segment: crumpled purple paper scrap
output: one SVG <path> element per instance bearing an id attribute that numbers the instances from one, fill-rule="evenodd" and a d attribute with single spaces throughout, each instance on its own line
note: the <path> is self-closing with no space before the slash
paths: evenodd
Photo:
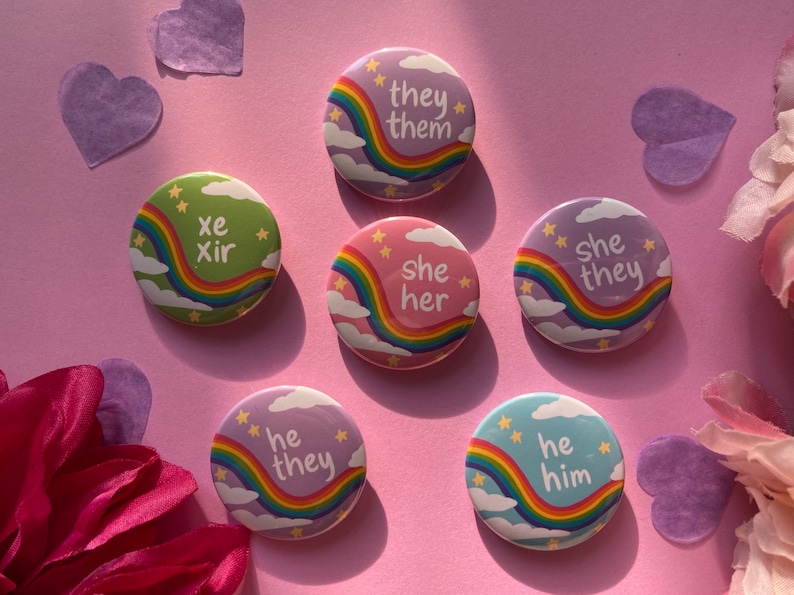
<path id="1" fill-rule="evenodd" d="M 78 64 L 64 74 L 58 92 L 58 104 L 64 122 L 87 165 L 92 168 L 145 139 L 154 129 L 162 116 L 162 103 L 156 90 L 144 79 L 134 76 L 117 79 L 105 65 L 87 62 Z"/>
<path id="2" fill-rule="evenodd" d="M 242 73 L 243 52 L 244 12 L 238 0 L 183 0 L 179 8 L 165 10 L 153 17 L 147 28 L 148 42 L 158 60 L 167 67 L 181 72 L 213 74 L 238 75 Z"/>
<path id="3" fill-rule="evenodd" d="M 102 427 L 105 445 L 126 444 L 140 444 L 147 425 L 152 402 L 152 393 L 150 384 L 144 372 L 133 362 L 120 358 L 111 358 L 100 361 L 97 365 L 104 375 L 104 389 L 96 415 Z"/>
<path id="4" fill-rule="evenodd" d="M 720 457 L 689 436 L 671 434 L 660 436 L 642 447 L 637 460 L 637 482 L 644 491 L 654 497 L 651 509 L 651 517 L 654 528 L 664 537 L 675 543 L 686 544 L 704 539 L 715 530 L 728 503 L 736 474 L 719 463 Z"/>
<path id="5" fill-rule="evenodd" d="M 672 186 L 684 186 L 695 182 L 703 176 L 714 161 L 736 120 L 733 115 L 706 101 L 688 89 L 676 86 L 657 86 L 648 90 L 637 99 L 632 110 L 631 124 L 636 135 L 646 143 L 643 156 L 643 165 L 648 174 L 661 183 Z"/>

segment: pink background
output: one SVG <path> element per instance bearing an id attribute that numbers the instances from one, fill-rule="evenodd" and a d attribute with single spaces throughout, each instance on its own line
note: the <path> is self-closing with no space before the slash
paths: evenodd
<path id="1" fill-rule="evenodd" d="M 562 2 L 420 0 L 401 2 L 246 2 L 244 71 L 241 77 L 184 76 L 158 70 L 144 35 L 151 16 L 174 5 L 167 0 L 138 2 L 6 0 L 0 26 L 3 82 L 0 86 L 0 364 L 12 386 L 57 367 L 121 356 L 133 360 L 149 375 L 155 398 L 144 442 L 196 475 L 200 489 L 184 510 L 189 523 L 227 520 L 210 482 L 209 451 L 212 434 L 229 408 L 254 390 L 278 384 L 304 384 L 327 393 L 342 403 L 360 425 L 368 449 L 369 482 L 357 507 L 343 525 L 313 540 L 288 544 L 255 537 L 244 592 L 296 593 L 626 592 L 719 593 L 729 584 L 735 527 L 753 511 L 738 488 L 714 536 L 690 548 L 673 545 L 658 535 L 650 523 L 651 499 L 636 485 L 635 466 L 640 447 L 662 433 L 687 433 L 715 416 L 699 398 L 699 388 L 723 370 L 739 369 L 768 388 L 793 413 L 792 321 L 771 297 L 756 271 L 761 242 L 745 245 L 718 231 L 730 198 L 749 177 L 747 162 L 753 150 L 772 133 L 773 69 L 784 40 L 794 31 L 794 9 L 787 0 L 728 3 L 717 0 Z M 610 421 L 626 452 L 626 496 L 606 529 L 581 547 L 559 552 L 528 552 L 502 541 L 475 518 L 465 487 L 463 465 L 467 440 L 482 417 L 502 400 L 534 390 L 557 391 L 584 400 Z M 512 262 L 517 245 L 532 222 L 549 208 L 572 197 L 602 195 L 624 200 L 645 212 L 663 232 L 673 257 L 674 281 L 669 308 L 651 334 L 624 351 L 580 355 L 553 346 L 524 323 L 512 289 Z M 336 76 L 358 57 L 380 47 L 410 45 L 438 54 L 453 65 L 470 87 L 478 117 L 474 156 L 444 193 L 411 205 L 387 205 L 358 195 L 335 177 L 320 134 L 325 98 Z M 325 283 L 335 252 L 354 231 L 379 217 L 407 213 L 435 220 L 455 233 L 471 251 L 482 282 L 480 317 L 470 336 L 448 360 L 425 370 L 401 373 L 366 365 L 339 343 L 325 307 Z M 136 211 L 153 190 L 175 175 L 209 169 L 238 177 L 257 189 L 271 205 L 283 232 L 283 269 L 270 295 L 250 317 L 224 328 L 191 328 L 171 322 L 145 303 L 129 269 L 127 242 Z M 58 114 L 55 95 L 63 72 L 81 61 L 103 62 L 118 76 L 141 75 L 158 89 L 164 104 L 163 122 L 148 141 L 91 171 L 85 166 Z M 711 171 L 694 187 L 674 191 L 652 182 L 641 167 L 643 145 L 630 128 L 631 104 L 650 85 L 682 84 L 737 116 L 737 122 Z"/>

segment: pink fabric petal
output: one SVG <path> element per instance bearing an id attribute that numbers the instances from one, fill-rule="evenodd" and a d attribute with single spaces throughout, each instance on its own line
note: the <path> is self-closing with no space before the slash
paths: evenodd
<path id="1" fill-rule="evenodd" d="M 786 142 L 786 136 L 784 132 L 778 131 L 761 144 L 755 151 L 751 157 L 749 164 L 750 170 L 754 177 L 763 182 L 774 184 L 780 184 L 788 175 L 794 171 L 794 164 L 784 164 L 774 161 L 772 157 Z"/>
<path id="2" fill-rule="evenodd" d="M 760 235 L 767 220 L 773 216 L 773 210 L 775 206 L 774 197 L 778 186 L 752 178 L 737 191 L 729 207 L 725 222 L 720 229 L 735 238 L 749 242 Z"/>
<path id="3" fill-rule="evenodd" d="M 775 109 L 774 112 L 775 118 L 780 113 L 794 108 L 794 34 L 785 41 L 785 43 L 777 63 L 774 83 L 777 90 L 774 102 Z"/>
<path id="4" fill-rule="evenodd" d="M 794 434 L 791 422 L 776 399 L 770 395 L 760 386 L 738 371 L 728 371 L 713 379 L 701 389 L 701 395 L 704 401 L 710 405 L 722 420 L 738 430 L 774 438 Z"/>
<path id="5" fill-rule="evenodd" d="M 761 274 L 774 295 L 784 308 L 789 304 L 791 283 L 794 279 L 794 213 L 789 213 L 774 226 L 767 237 L 761 257 Z"/>

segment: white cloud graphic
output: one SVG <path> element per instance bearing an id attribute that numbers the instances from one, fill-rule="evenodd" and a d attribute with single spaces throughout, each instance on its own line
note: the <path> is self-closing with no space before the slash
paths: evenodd
<path id="1" fill-rule="evenodd" d="M 343 177 L 350 180 L 355 180 L 366 181 L 389 184 L 400 186 L 408 185 L 407 181 L 402 179 L 374 169 L 371 165 L 364 163 L 356 163 L 353 158 L 346 154 L 342 153 L 337 153 L 331 157 L 332 161 Z"/>
<path id="2" fill-rule="evenodd" d="M 203 303 L 193 301 L 185 297 L 179 296 L 172 290 L 164 289 L 160 289 L 153 281 L 146 279 L 141 279 L 138 283 L 142 291 L 152 304 L 159 306 L 163 306 L 205 311 L 212 311 L 212 307 Z"/>
<path id="3" fill-rule="evenodd" d="M 459 78 L 459 74 L 448 64 L 433 54 L 426 54 L 424 55 L 416 55 L 408 56 L 399 62 L 399 66 L 406 69 L 423 69 L 437 74 L 446 73 Z"/>
<path id="4" fill-rule="evenodd" d="M 283 517 L 275 517 L 269 514 L 255 515 L 249 511 L 244 509 L 231 511 L 232 516 L 246 527 L 254 531 L 259 531 L 309 525 L 313 522 L 309 519 L 303 519 Z"/>
<path id="5" fill-rule="evenodd" d="M 363 443 L 351 456 L 348 462 L 348 468 L 365 467 L 366 465 L 366 457 L 364 445 Z"/>
<path id="6" fill-rule="evenodd" d="M 356 327 L 349 323 L 342 322 L 335 325 L 338 333 L 349 346 L 354 349 L 361 349 L 404 356 L 412 356 L 411 352 L 404 349 L 379 340 L 375 335 L 360 333 Z"/>
<path id="7" fill-rule="evenodd" d="M 672 275 L 672 271 L 671 258 L 669 254 L 660 264 L 656 272 L 657 277 L 666 277 Z"/>
<path id="8" fill-rule="evenodd" d="M 599 417 L 598 413 L 590 407 L 580 401 L 564 395 L 560 395 L 558 400 L 541 405 L 531 414 L 532 418 L 538 420 L 546 420 L 559 417 L 566 418 L 574 418 L 580 416 L 590 416 Z"/>
<path id="9" fill-rule="evenodd" d="M 335 314 L 355 319 L 370 316 L 370 311 L 353 300 L 349 300 L 345 299 L 342 293 L 330 289 L 327 293 L 327 301 L 330 314 Z"/>
<path id="10" fill-rule="evenodd" d="M 450 232 L 437 224 L 434 228 L 417 228 L 405 234 L 405 238 L 411 241 L 423 243 L 431 243 L 441 247 L 452 247 L 464 251 L 466 250 L 462 243 Z"/>
<path id="11" fill-rule="evenodd" d="M 232 180 L 212 182 L 206 186 L 202 187 L 201 192 L 204 194 L 214 196 L 224 196 L 232 198 L 236 200 L 249 200 L 260 203 L 265 204 L 264 200 L 253 188 L 241 181 L 233 178 Z"/>
<path id="12" fill-rule="evenodd" d="M 624 462 L 622 459 L 615 467 L 609 478 L 614 481 L 619 481 L 625 479 L 625 473 Z"/>
<path id="13" fill-rule="evenodd" d="M 542 322 L 535 325 L 538 330 L 552 339 L 560 343 L 566 344 L 586 340 L 620 335 L 620 331 L 613 329 L 600 329 L 584 328 L 574 325 L 565 327 L 561 327 L 555 323 L 551 322 Z"/>
<path id="14" fill-rule="evenodd" d="M 271 253 L 262 261 L 261 266 L 264 268 L 274 270 L 278 270 L 280 265 L 281 255 L 280 257 L 281 250 L 278 250 Z"/>
<path id="15" fill-rule="evenodd" d="M 146 256 L 137 248 L 131 247 L 130 250 L 130 255 L 133 271 L 151 275 L 161 274 L 168 271 L 169 267 L 155 258 Z"/>
<path id="16" fill-rule="evenodd" d="M 529 295 L 522 295 L 518 297 L 519 303 L 525 315 L 530 318 L 539 317 L 545 317 L 552 316 L 560 312 L 566 308 L 564 303 L 546 299 L 542 299 L 538 300 Z"/>
<path id="17" fill-rule="evenodd" d="M 511 498 L 496 493 L 490 494 L 478 487 L 469 488 L 469 493 L 476 510 L 483 511 L 488 511 L 499 512 L 509 510 L 516 506 L 517 501 Z"/>
<path id="18" fill-rule="evenodd" d="M 240 487 L 231 487 L 224 483 L 220 482 L 215 482 L 215 487 L 222 502 L 226 504 L 230 504 L 237 505 L 246 504 L 255 500 L 259 497 L 257 492 Z"/>
<path id="19" fill-rule="evenodd" d="M 472 300 L 463 311 L 463 315 L 471 317 L 476 317 L 478 312 L 479 300 Z"/>
<path id="20" fill-rule="evenodd" d="M 631 206 L 622 202 L 608 198 L 603 198 L 601 202 L 591 207 L 585 208 L 582 212 L 577 215 L 575 219 L 577 223 L 586 223 L 602 219 L 616 219 L 623 216 L 643 216 L 643 213 Z"/>
<path id="21" fill-rule="evenodd" d="M 493 517 L 488 519 L 484 519 L 486 523 L 499 534 L 509 539 L 526 539 L 539 538 L 564 537 L 570 535 L 570 532 L 557 529 L 550 529 L 539 527 L 533 527 L 525 523 L 512 524 L 506 519 L 499 517 Z"/>
<path id="22" fill-rule="evenodd" d="M 323 126 L 324 141 L 327 147 L 337 147 L 345 149 L 351 149 L 361 147 L 365 145 L 366 141 L 352 132 L 340 129 L 336 123 L 330 122 L 326 122 Z"/>
<path id="23" fill-rule="evenodd" d="M 341 406 L 335 400 L 321 392 L 307 387 L 297 387 L 294 391 L 288 394 L 277 398 L 273 403 L 268 406 L 269 412 L 280 412 L 296 408 L 303 409 L 308 409 L 315 406 Z"/>
<path id="24" fill-rule="evenodd" d="M 462 132 L 458 137 L 458 140 L 463 143 L 472 144 L 474 139 L 475 129 L 475 124 L 465 128 Z"/>

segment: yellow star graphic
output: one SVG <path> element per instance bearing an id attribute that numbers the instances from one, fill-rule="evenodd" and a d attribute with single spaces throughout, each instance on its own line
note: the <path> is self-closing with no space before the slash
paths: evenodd
<path id="1" fill-rule="evenodd" d="M 602 454 L 607 454 L 605 453 L 611 452 L 610 449 L 610 443 L 609 443 L 602 441 L 601 444 L 598 449 Z"/>
<path id="2" fill-rule="evenodd" d="M 598 524 L 594 529 L 594 534 L 600 532 L 600 530 L 602 530 L 605 525 L 602 523 L 598 523 Z"/>
<path id="3" fill-rule="evenodd" d="M 380 62 L 374 60 L 374 58 L 371 58 L 369 62 L 366 64 L 367 72 L 376 72 L 377 70 L 377 66 L 379 66 Z"/>
<path id="4" fill-rule="evenodd" d="M 445 185 L 439 180 L 435 180 L 437 181 L 435 182 L 431 185 L 434 191 L 437 191 Z"/>
<path id="5" fill-rule="evenodd" d="M 384 246 L 380 251 L 381 256 L 384 258 L 389 259 L 390 257 L 390 252 L 393 250 L 387 246 Z"/>
<path id="6" fill-rule="evenodd" d="M 472 480 L 475 486 L 483 486 L 484 484 L 485 476 L 481 474 L 477 471 L 473 479 L 474 480 Z"/>
<path id="7" fill-rule="evenodd" d="M 218 466 L 216 471 L 214 475 L 218 482 L 219 481 L 225 481 L 227 472 L 228 471 Z"/>
<path id="8" fill-rule="evenodd" d="M 243 305 L 242 305 L 237 309 L 235 311 L 238 316 L 242 316 L 247 313 L 248 309 Z"/>
<path id="9" fill-rule="evenodd" d="M 566 248 L 567 246 L 567 236 L 558 236 L 556 242 L 555 240 L 555 245 L 556 245 L 560 248 Z"/>
<path id="10" fill-rule="evenodd" d="M 550 550 L 554 550 L 558 549 L 559 544 L 559 540 L 552 538 L 548 540 L 546 544 L 549 549 Z"/>
<path id="11" fill-rule="evenodd" d="M 609 340 L 605 338 L 603 338 L 595 345 L 601 350 L 607 349 L 609 346 Z"/>
<path id="12" fill-rule="evenodd" d="M 468 288 L 470 287 L 471 279 L 470 279 L 464 275 L 458 282 L 461 288 Z"/>
<path id="13" fill-rule="evenodd" d="M 655 250 L 655 241 L 654 241 L 647 239 L 646 240 L 643 246 L 643 248 L 647 251 L 645 252 L 650 252 L 651 250 Z"/>
<path id="14" fill-rule="evenodd" d="M 397 367 L 400 360 L 396 355 L 393 355 L 387 359 L 387 361 L 390 367 Z"/>
<path id="15" fill-rule="evenodd" d="M 649 320 L 643 325 L 643 327 L 646 331 L 646 332 L 651 330 L 655 324 L 655 321 Z"/>
<path id="16" fill-rule="evenodd" d="M 169 197 L 172 198 L 178 198 L 180 193 L 183 189 L 178 187 L 175 183 L 174 186 L 170 189 L 169 190 Z"/>
<path id="17" fill-rule="evenodd" d="M 342 291 L 347 283 L 347 282 L 344 278 L 340 276 L 334 283 L 335 289 L 338 291 Z"/>
<path id="18" fill-rule="evenodd" d="M 145 237 L 143 236 L 139 233 L 135 239 L 133 241 L 136 247 L 141 247 L 145 241 Z"/>
<path id="19" fill-rule="evenodd" d="M 456 114 L 460 114 L 464 113 L 466 106 L 459 101 L 458 101 L 454 107 L 453 108 Z"/>
<path id="20" fill-rule="evenodd" d="M 373 243 L 382 243 L 383 238 L 388 234 L 383 233 L 379 228 L 378 228 L 376 232 L 371 236 L 373 239 Z"/>
<path id="21" fill-rule="evenodd" d="M 343 441 L 347 440 L 347 431 L 344 431 L 340 429 L 335 436 L 335 439 L 340 443 Z"/>
<path id="22" fill-rule="evenodd" d="M 510 423 L 512 422 L 512 418 L 508 418 L 504 415 L 503 414 L 498 424 L 501 430 L 510 429 Z"/>
<path id="23" fill-rule="evenodd" d="M 294 538 L 298 539 L 303 537 L 303 529 L 299 527 L 294 527 L 290 532 L 290 533 Z"/>
<path id="24" fill-rule="evenodd" d="M 521 443 L 522 441 L 521 439 L 522 433 L 514 430 L 510 438 L 514 443 Z"/>
<path id="25" fill-rule="evenodd" d="M 384 82 L 387 78 L 383 75 L 381 74 L 377 74 L 379 75 L 372 80 L 375 82 L 376 86 L 382 87 L 384 86 Z"/>
<path id="26" fill-rule="evenodd" d="M 201 314 L 198 312 L 194 310 L 188 316 L 189 320 L 193 323 L 197 323 L 199 321 Z"/>
<path id="27" fill-rule="evenodd" d="M 256 235 L 261 242 L 261 240 L 265 240 L 268 238 L 269 232 L 269 231 L 262 229 L 264 228 L 259 228 L 261 229 L 256 233 Z"/>
<path id="28" fill-rule="evenodd" d="M 258 437 L 260 436 L 260 432 L 259 431 L 260 425 L 251 424 L 247 432 L 250 436 L 254 437 Z"/>
<path id="29" fill-rule="evenodd" d="M 182 213 L 186 213 L 186 209 L 188 205 L 184 200 L 180 200 L 180 201 L 176 206 L 177 210 Z"/>
<path id="30" fill-rule="evenodd" d="M 250 412 L 244 412 L 241 408 L 238 414 L 235 419 L 238 423 L 238 425 L 241 425 L 245 423 L 248 423 L 248 417 L 250 414 Z"/>
<path id="31" fill-rule="evenodd" d="M 395 196 L 395 192 L 397 189 L 396 187 L 390 184 L 391 185 L 386 186 L 384 190 L 385 195 L 387 198 L 391 198 Z"/>
<path id="32" fill-rule="evenodd" d="M 344 113 L 335 106 L 332 112 L 330 112 L 329 116 L 332 122 L 337 122 L 339 121 L 339 117 Z"/>
<path id="33" fill-rule="evenodd" d="M 525 279 L 522 283 L 521 287 L 520 287 L 522 294 L 530 294 L 532 289 L 533 283 Z"/>
<path id="34" fill-rule="evenodd" d="M 558 225 L 554 224 L 551 224 L 547 221 L 542 231 L 543 232 L 545 237 L 550 237 L 548 236 L 554 235 L 556 226 Z"/>

